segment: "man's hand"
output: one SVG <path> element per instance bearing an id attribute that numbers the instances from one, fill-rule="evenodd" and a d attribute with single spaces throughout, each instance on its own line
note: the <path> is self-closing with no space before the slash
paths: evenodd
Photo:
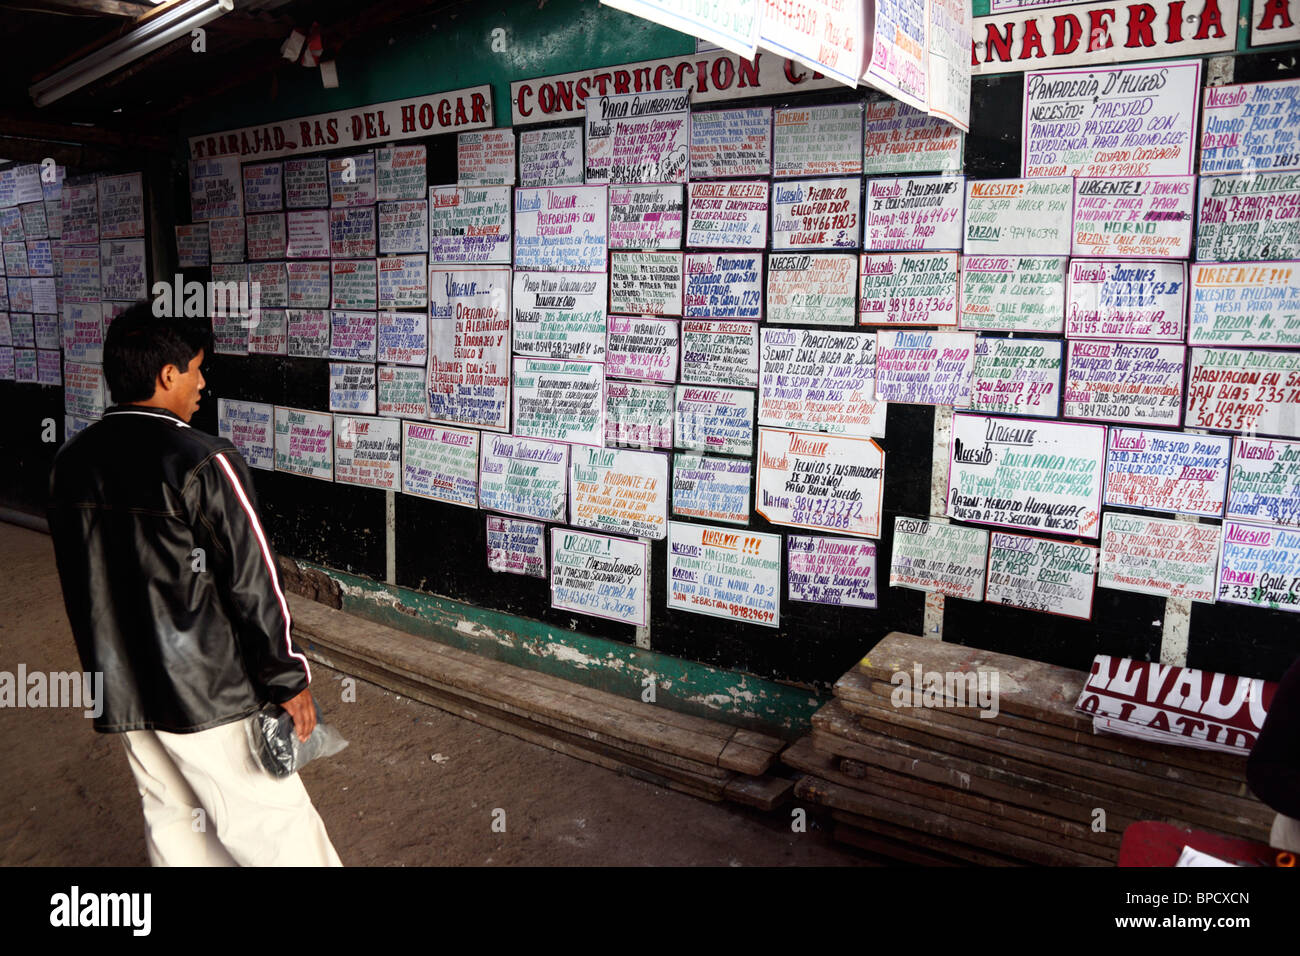
<path id="1" fill-rule="evenodd" d="M 305 742 L 311 734 L 316 724 L 316 712 L 311 693 L 309 689 L 304 689 L 301 693 L 280 705 L 291 715 L 297 735 L 300 742 Z"/>

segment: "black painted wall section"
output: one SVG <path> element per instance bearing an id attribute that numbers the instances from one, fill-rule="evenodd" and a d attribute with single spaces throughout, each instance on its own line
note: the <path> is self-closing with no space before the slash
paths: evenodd
<path id="1" fill-rule="evenodd" d="M 781 680 L 827 687 L 889 631 L 922 632 L 924 594 L 886 586 L 895 515 L 924 517 L 929 511 L 934 410 L 928 406 L 890 405 L 884 439 L 886 459 L 878 608 L 871 610 L 782 601 L 779 630 L 666 609 L 665 542 L 652 543 L 651 646 L 659 652 Z M 633 627 L 551 608 L 547 581 L 487 571 L 485 513 L 399 494 L 396 498 L 396 579 L 398 584 L 627 643 L 634 641 Z M 944 616 L 944 640 L 1084 669 L 1097 652 L 1154 660 L 1159 654 L 1165 599 L 1096 588 L 1092 619 L 1085 621 L 948 598 Z M 275 547 L 285 554 L 381 580 L 385 577 L 385 496 L 383 492 L 258 470 L 255 489 Z M 1223 604 L 1192 606 L 1189 666 L 1277 679 L 1300 651 L 1296 615 Z M 40 419 L 53 416 L 63 437 L 62 398 L 59 390 L 0 382 L 0 396 L 11 411 L 0 423 L 0 443 L 6 464 L 0 471 L 0 497 L 7 506 L 43 512 L 46 476 L 55 446 L 40 442 Z M 215 356 L 207 362 L 208 391 L 194 425 L 215 432 L 215 396 L 322 410 L 328 408 L 325 360 Z M 1019 175 L 1022 76 L 976 79 L 965 173 L 976 179 Z M 1261 53 L 1236 59 L 1237 82 L 1300 76 L 1293 55 Z M 429 184 L 454 182 L 456 174 L 454 135 L 427 139 Z M 189 204 L 185 169 L 174 165 L 170 201 L 180 211 Z M 802 97 L 798 104 L 848 101 L 854 94 L 829 91 Z M 754 515 L 751 529 L 782 532 Z M 189 270 L 187 279 L 207 280 L 205 270 Z M 768 99 L 729 105 L 785 105 Z M 175 253 L 169 243 L 163 258 L 174 265 Z"/>

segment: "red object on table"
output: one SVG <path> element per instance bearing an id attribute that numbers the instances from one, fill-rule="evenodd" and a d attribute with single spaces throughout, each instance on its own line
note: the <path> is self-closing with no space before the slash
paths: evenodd
<path id="1" fill-rule="evenodd" d="M 1225 837 L 1198 830 L 1186 829 L 1155 821 L 1144 821 L 1132 824 L 1124 830 L 1117 865 L 1121 867 L 1174 867 L 1185 845 L 1233 864 L 1245 866 L 1276 866 L 1279 850 L 1257 841 Z"/>

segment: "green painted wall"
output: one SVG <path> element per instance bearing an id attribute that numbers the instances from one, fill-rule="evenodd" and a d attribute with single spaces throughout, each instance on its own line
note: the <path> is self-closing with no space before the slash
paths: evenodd
<path id="1" fill-rule="evenodd" d="M 492 84 L 496 126 L 510 126 L 510 82 L 580 69 L 693 53 L 694 38 L 598 4 L 598 0 L 532 0 L 524 3 L 493 2 L 463 8 L 454 19 L 445 14 L 425 18 L 345 43 L 337 59 L 340 88 L 328 90 L 321 87 L 319 70 L 287 65 L 187 116 L 180 133 L 187 136 L 487 83 Z M 492 52 L 492 33 L 497 28 L 505 29 L 505 52 Z M 271 99 L 271 76 L 277 77 L 275 99 Z"/>

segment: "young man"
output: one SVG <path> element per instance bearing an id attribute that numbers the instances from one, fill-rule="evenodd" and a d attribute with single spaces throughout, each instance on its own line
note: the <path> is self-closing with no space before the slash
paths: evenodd
<path id="1" fill-rule="evenodd" d="M 49 519 L 68 617 L 85 671 L 104 673 L 102 714 L 94 720 L 98 732 L 121 733 L 143 803 L 149 858 L 154 865 L 342 865 L 298 775 L 277 779 L 257 766 L 245 737 L 244 720 L 269 700 L 291 713 L 299 739 L 306 740 L 316 723 L 307 660 L 291 643 L 289 606 L 279 584 L 275 558 L 259 519 L 248 467 L 231 443 L 189 427 L 205 383 L 200 369 L 209 337 L 205 328 L 189 320 L 157 318 L 143 301 L 113 320 L 105 340 L 103 369 L 115 405 L 60 450 L 52 468 Z"/>

